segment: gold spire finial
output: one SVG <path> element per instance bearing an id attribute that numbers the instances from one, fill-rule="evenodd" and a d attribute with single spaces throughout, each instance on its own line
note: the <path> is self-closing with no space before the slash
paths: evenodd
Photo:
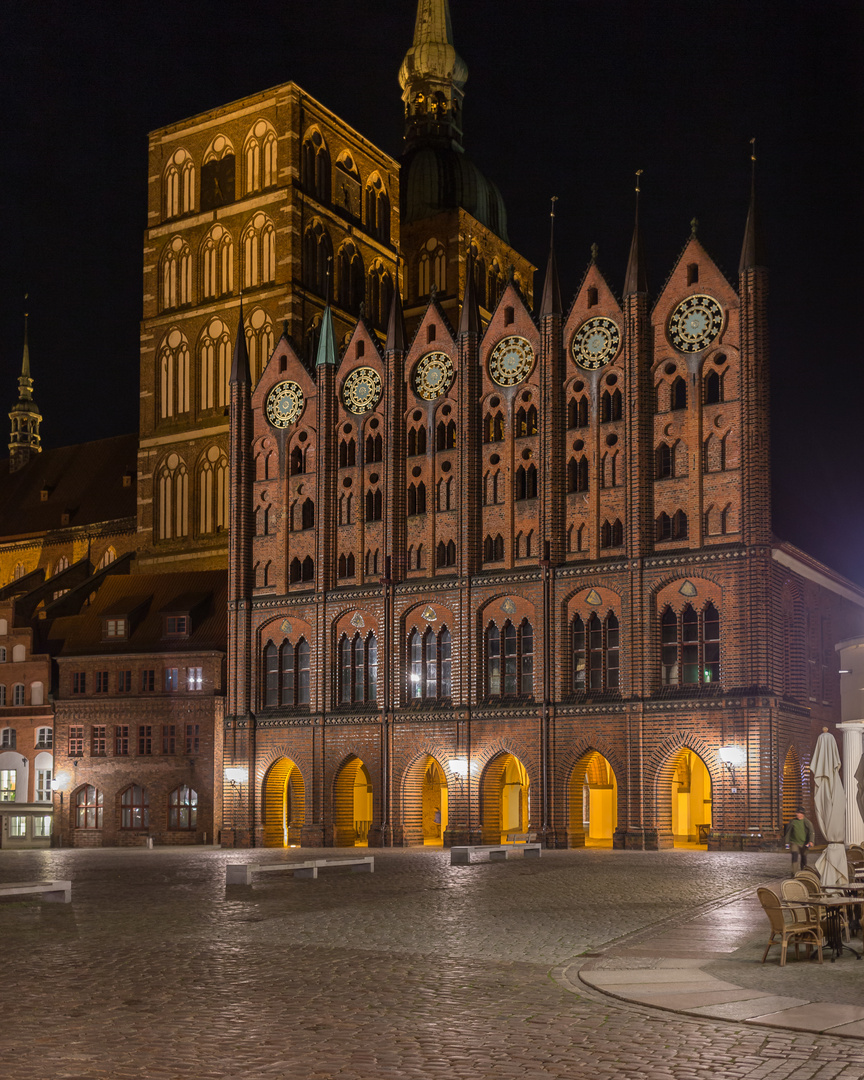
<path id="1" fill-rule="evenodd" d="M 751 153 L 750 157 L 752 162 L 756 162 L 756 154 L 755 149 L 756 139 L 757 138 L 753 137 L 749 140 L 751 149 Z"/>
<path id="2" fill-rule="evenodd" d="M 637 194 L 641 191 L 641 182 L 640 178 L 644 170 L 640 168 L 641 169 L 636 170 L 636 183 L 635 190 Z"/>
<path id="3" fill-rule="evenodd" d="M 555 204 L 558 200 L 558 196 L 551 196 L 551 213 L 550 215 L 553 219 L 555 216 Z"/>

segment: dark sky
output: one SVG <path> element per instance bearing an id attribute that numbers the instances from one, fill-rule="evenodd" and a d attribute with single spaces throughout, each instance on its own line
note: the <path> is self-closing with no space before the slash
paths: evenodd
<path id="1" fill-rule="evenodd" d="M 573 296 L 595 241 L 601 266 L 616 292 L 622 284 L 632 225 L 634 170 L 643 167 L 643 220 L 652 292 L 658 293 L 697 216 L 700 238 L 735 282 L 749 187 L 749 138 L 757 137 L 758 187 L 772 273 L 772 444 L 776 533 L 864 583 L 864 491 L 861 444 L 864 379 L 859 313 L 862 307 L 862 80 L 860 58 L 864 13 L 860 0 L 450 0 L 457 47 L 469 66 L 465 113 L 465 148 L 505 194 L 512 242 L 539 266 L 546 262 L 549 196 L 558 195 L 557 246 L 564 295 Z M 142 234 L 146 215 L 147 131 L 292 79 L 385 150 L 401 153 L 401 103 L 396 73 L 413 31 L 415 0 L 260 0 L 246 4 L 219 0 L 28 1 L 2 4 L 0 22 L 5 57 L 0 68 L 0 122 L 4 159 L 0 192 L 0 402 L 4 415 L 17 393 L 24 292 L 30 290 L 31 354 L 46 447 L 136 430 Z"/>

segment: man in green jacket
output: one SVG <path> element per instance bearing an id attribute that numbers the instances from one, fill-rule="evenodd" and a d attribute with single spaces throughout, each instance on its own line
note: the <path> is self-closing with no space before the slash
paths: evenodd
<path id="1" fill-rule="evenodd" d="M 800 869 L 806 868 L 806 855 L 807 849 L 812 847 L 815 836 L 815 829 L 810 820 L 806 818 L 804 810 L 799 808 L 785 830 L 784 839 L 787 847 L 791 849 L 792 867 L 793 874 L 796 867 L 796 859 L 800 859 Z"/>

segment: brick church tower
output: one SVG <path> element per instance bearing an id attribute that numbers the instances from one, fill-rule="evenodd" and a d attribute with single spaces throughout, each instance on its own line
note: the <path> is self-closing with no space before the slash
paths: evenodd
<path id="1" fill-rule="evenodd" d="M 238 324 L 230 389 L 230 639 L 224 763 L 232 786 L 226 796 L 223 843 L 242 845 L 397 845 L 499 840 L 507 832 L 536 831 L 548 846 L 599 844 L 651 849 L 692 842 L 739 849 L 777 843 L 790 808 L 807 795 L 802 766 L 817 727 L 833 716 L 838 690 L 826 658 L 832 641 L 857 633 L 864 604 L 862 592 L 771 535 L 768 448 L 767 272 L 751 194 L 737 283 L 725 279 L 693 229 L 659 296 L 650 296 L 638 212 L 620 299 L 593 258 L 569 311 L 561 303 L 554 243 L 550 249 L 540 304 L 531 310 L 530 265 L 508 247 L 501 197 L 462 154 L 462 96 L 467 70 L 454 49 L 446 0 L 420 0 L 413 42 L 400 71 L 406 115 L 399 249 L 405 259 L 401 285 L 394 275 L 386 320 L 367 309 L 339 339 L 347 310 L 323 302 L 313 364 L 288 324 L 256 383 L 246 353 L 248 322 Z M 490 267 L 514 266 L 490 283 Z"/>

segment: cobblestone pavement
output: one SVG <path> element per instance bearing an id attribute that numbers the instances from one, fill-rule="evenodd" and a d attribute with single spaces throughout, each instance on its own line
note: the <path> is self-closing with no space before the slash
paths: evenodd
<path id="1" fill-rule="evenodd" d="M 686 918 L 699 906 L 782 874 L 785 856 L 699 852 L 631 853 L 604 851 L 544 852 L 542 859 L 450 868 L 448 853 L 439 850 L 377 851 L 375 875 L 323 871 L 317 881 L 269 876 L 253 887 L 225 886 L 225 863 L 246 860 L 248 852 L 157 850 L 0 852 L 0 881 L 72 878 L 71 904 L 0 903 L 2 1074 L 4 1080 L 144 1080 L 289 1078 L 293 1080 L 388 1080 L 394 1078 L 625 1080 L 860 1080 L 864 1075 L 864 1043 L 687 1017 L 610 999 L 564 978 L 578 956 L 638 931 Z M 263 861 L 302 861 L 312 851 L 255 853 Z"/>

